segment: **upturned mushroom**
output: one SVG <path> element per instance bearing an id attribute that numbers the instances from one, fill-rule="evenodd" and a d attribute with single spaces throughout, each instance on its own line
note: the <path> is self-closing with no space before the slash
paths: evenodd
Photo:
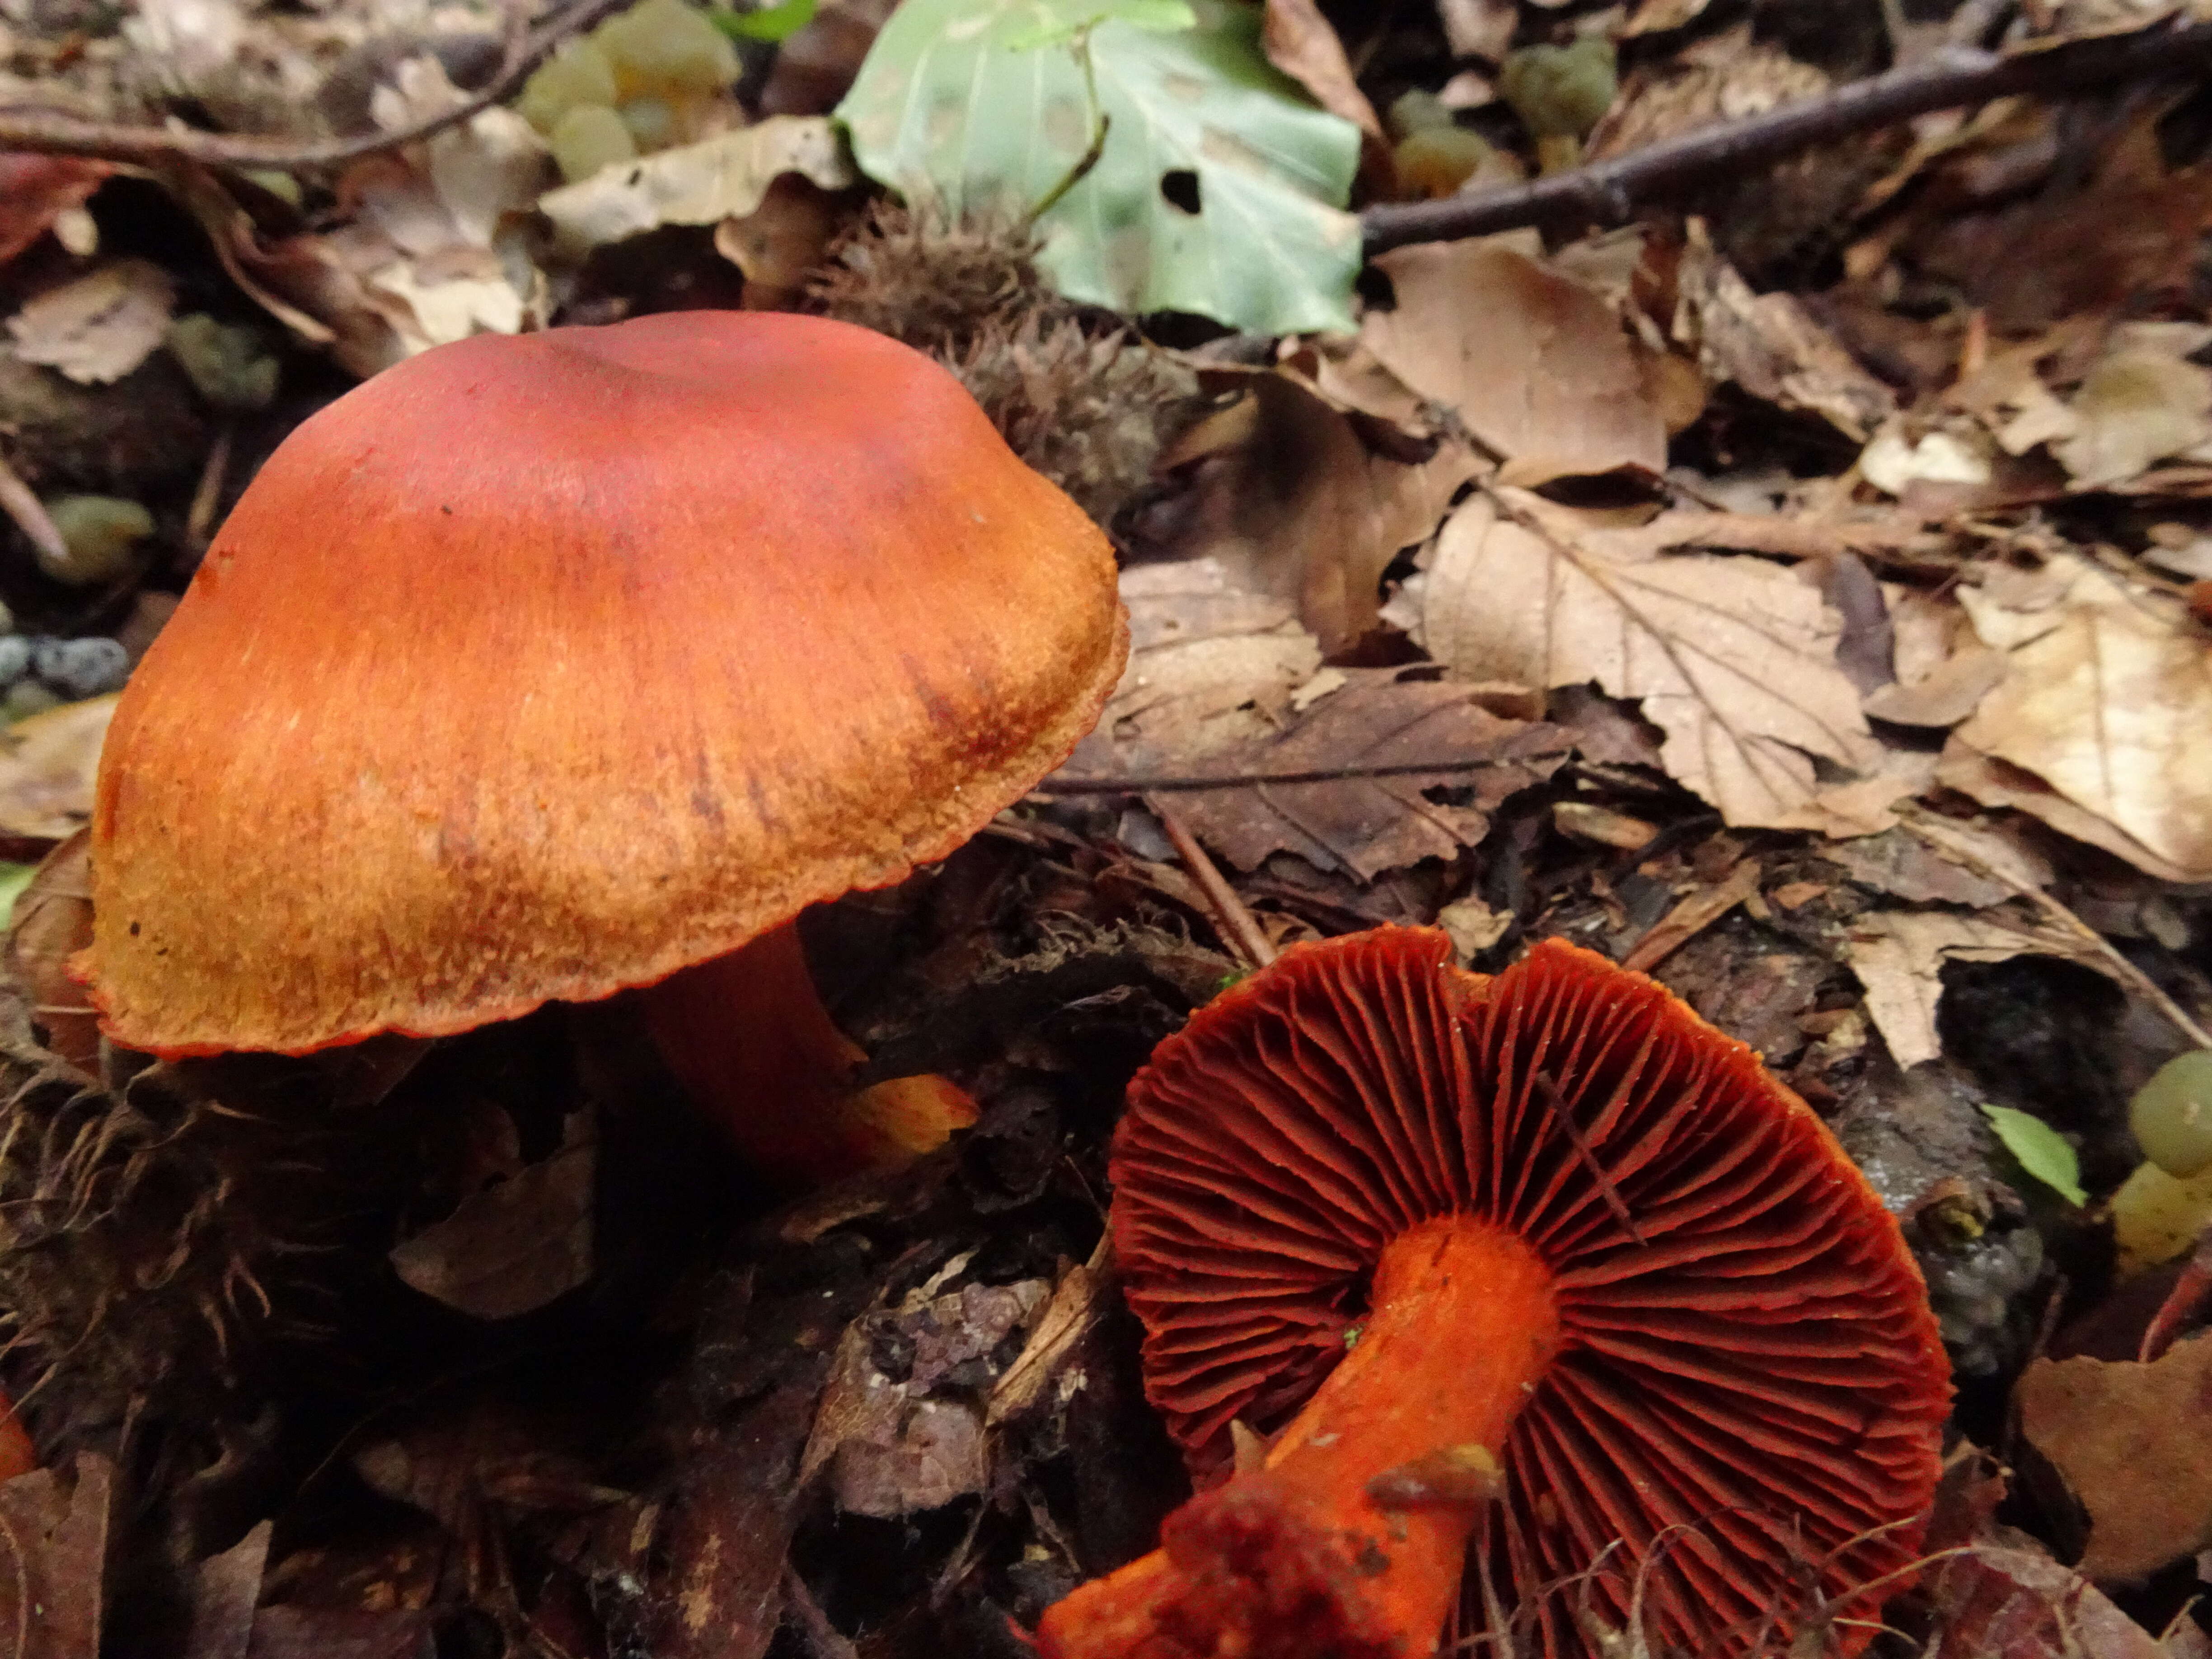
<path id="1" fill-rule="evenodd" d="M 1948 1373 L 1923 1286 L 1897 1225 L 1818 1118 L 1759 1062 L 1654 982 L 1576 947 L 1549 941 L 1494 980 L 1456 970 L 1442 934 L 1387 929 L 1293 950 L 1202 1009 L 1135 1079 L 1113 1149 L 1110 1234 L 1144 1337 L 1146 1389 L 1203 1484 L 1239 1469 L 1170 1518 L 1163 1547 L 1049 1608 L 1038 1633 L 1048 1659 L 1382 1659 L 1431 1653 L 1454 1611 L 1516 1654 L 1694 1653 L 1705 1659 L 1783 1647 L 1812 1620 L 1832 1621 L 1834 1651 L 1863 1648 L 1878 1604 L 1910 1569 L 1936 1482 Z M 1613 1646 L 1633 1626 L 1649 1647 Z"/>
<path id="2" fill-rule="evenodd" d="M 1127 652 L 1109 544 L 1066 495 L 1018 461 L 952 376 L 919 354 L 864 329 L 796 315 L 699 312 L 446 345 L 386 370 L 301 424 L 262 468 L 125 694 L 101 761 L 92 832 L 95 936 L 81 964 L 112 1038 L 168 1057 L 244 1048 L 301 1054 L 390 1032 L 434 1036 L 648 985 L 651 1019 L 679 1076 L 772 1170 L 800 1176 L 848 1165 L 854 1142 L 905 1142 L 932 1132 L 847 1083 L 854 1052 L 821 1008 L 790 924 L 807 904 L 893 882 L 952 851 L 1059 762 L 1094 722 Z"/>

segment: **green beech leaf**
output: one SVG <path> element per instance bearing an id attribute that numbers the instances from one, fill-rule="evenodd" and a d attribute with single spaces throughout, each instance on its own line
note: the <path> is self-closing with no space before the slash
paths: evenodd
<path id="1" fill-rule="evenodd" d="M 2043 1120 L 2021 1110 L 1985 1103 L 1980 1106 L 2002 1144 L 2026 1172 L 2078 1207 L 2087 1203 L 2087 1195 L 2080 1182 L 2079 1160 L 2074 1147 Z"/>
<path id="2" fill-rule="evenodd" d="M 1043 271 L 1068 298 L 1124 312 L 1188 311 L 1254 332 L 1351 330 L 1350 295 L 1362 252 L 1357 219 L 1342 210 L 1357 163 L 1359 136 L 1354 125 L 1320 109 L 1266 60 L 1260 46 L 1261 9 L 1213 0 L 1170 7 L 1156 0 L 905 0 L 882 29 L 837 117 L 848 126 L 861 170 L 912 199 L 936 201 L 952 212 L 1022 217 L 1050 200 L 1039 219 Z M 1097 137 L 1100 116 L 1108 123 L 1097 163 L 1070 185 L 1066 182 Z"/>

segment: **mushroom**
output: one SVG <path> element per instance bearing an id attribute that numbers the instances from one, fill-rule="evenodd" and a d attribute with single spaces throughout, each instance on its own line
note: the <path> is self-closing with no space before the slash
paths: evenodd
<path id="1" fill-rule="evenodd" d="M 659 986 L 651 1019 L 680 1077 L 780 1172 L 802 1176 L 841 1163 L 846 1141 L 881 1130 L 845 1079 L 854 1051 L 823 1012 L 788 924 L 810 903 L 891 883 L 954 850 L 1060 760 L 1094 722 L 1127 652 L 1110 544 L 1072 501 L 1017 459 L 953 376 L 918 353 L 859 327 L 786 313 L 692 313 L 448 344 L 391 368 L 303 422 L 263 466 L 124 695 L 100 763 L 92 832 L 94 939 L 79 963 L 112 1039 L 167 1057 L 246 1048 L 299 1054 L 389 1032 L 438 1036 L 638 986 Z"/>
<path id="2" fill-rule="evenodd" d="M 1467 1617 L 1516 1653 L 1694 1652 L 1704 1659 L 1780 1647 L 1810 1620 L 1835 1620 L 1838 1647 L 1856 1652 L 1870 1633 L 1862 1615 L 1909 1571 L 1935 1486 L 1948 1372 L 1923 1286 L 1896 1223 L 1818 1118 L 1757 1060 L 1649 979 L 1553 940 L 1494 980 L 1458 971 L 1442 933 L 1391 927 L 1292 950 L 1201 1009 L 1133 1080 L 1113 1147 L 1110 1235 L 1143 1338 L 1147 1391 L 1201 1481 L 1238 1471 L 1170 1518 L 1160 1549 L 1048 1609 L 1038 1638 L 1049 1659 L 1417 1656 L 1432 1651 L 1467 1580 Z M 1633 1625 L 1649 1649 L 1613 1645 Z"/>

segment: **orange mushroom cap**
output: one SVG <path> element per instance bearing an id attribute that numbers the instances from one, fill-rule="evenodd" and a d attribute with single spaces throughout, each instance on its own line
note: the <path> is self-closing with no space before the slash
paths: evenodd
<path id="1" fill-rule="evenodd" d="M 385 1031 L 442 1035 L 517 1016 L 550 1000 L 594 1000 L 728 951 L 818 900 L 891 882 L 952 850 L 1060 760 L 1094 722 L 1127 651 L 1110 545 L 1066 496 L 1018 461 L 957 380 L 924 356 L 864 329 L 792 314 L 701 313 L 453 343 L 386 370 L 300 426 L 263 467 L 124 696 L 102 757 L 92 829 L 95 934 L 83 963 L 107 1030 L 119 1043 L 168 1055 L 241 1048 L 301 1053 Z"/>
<path id="2" fill-rule="evenodd" d="M 1234 1422 L 1277 1431 L 1320 1386 L 1333 1413 L 1325 1432 L 1304 1414 L 1278 1442 L 1267 1469 L 1193 1502 L 1194 1518 L 1233 1491 L 1296 1495 L 1322 1443 L 1365 1435 L 1486 1368 L 1508 1379 L 1501 1498 L 1469 1517 L 1472 1555 L 1508 1613 L 1532 1622 L 1512 1650 L 1581 1656 L 1599 1645 L 1577 1603 L 1610 1630 L 1629 1626 L 1633 1597 L 1656 1650 L 1741 1654 L 1802 1624 L 1809 1589 L 1842 1603 L 1911 1562 L 1936 1484 L 1948 1371 L 1923 1283 L 1897 1224 L 1820 1121 L 1759 1062 L 1658 985 L 1583 950 L 1549 941 L 1495 980 L 1456 970 L 1443 934 L 1391 928 L 1292 950 L 1200 1011 L 1134 1080 L 1113 1152 L 1112 1237 L 1144 1338 L 1147 1391 L 1201 1477 L 1224 1473 Z M 1041 1632 L 1048 1654 L 1210 1652 L 1205 1642 L 1153 1634 L 1223 1598 L 1189 1582 L 1162 1591 L 1196 1521 L 1167 1550 L 1060 1603 Z M 1387 1515 L 1387 1490 L 1426 1466 L 1408 1461 L 1352 1500 L 1386 1558 L 1401 1550 L 1407 1522 Z M 1503 1332 L 1446 1329 L 1435 1310 L 1480 1322 L 1486 1302 L 1526 1310 L 1525 1352 L 1502 1356 Z M 1375 1341 L 1396 1298 L 1399 1347 L 1388 1360 L 1362 1332 L 1373 1273 Z M 1353 1601 L 1398 1565 L 1376 1558 L 1343 1577 Z M 1287 1523 L 1345 1524 L 1294 1506 Z M 1462 1617 L 1483 1626 L 1483 1597 L 1469 1594 Z M 1518 1283 L 1522 1250 L 1543 1284 Z M 1843 1631 L 1840 1648 L 1855 1652 L 1869 1632 Z M 1322 1650 L 1277 1645 L 1269 1658 Z M 1407 1310 L 1407 1285 L 1431 1303 Z"/>

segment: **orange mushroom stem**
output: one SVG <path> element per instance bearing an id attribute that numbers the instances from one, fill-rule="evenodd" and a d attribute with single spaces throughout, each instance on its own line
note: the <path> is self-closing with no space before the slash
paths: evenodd
<path id="1" fill-rule="evenodd" d="M 1550 1273 L 1524 1241 L 1492 1223 L 1457 1214 L 1437 1218 L 1396 1237 L 1383 1251 L 1376 1273 L 1371 1313 L 1345 1358 L 1271 1449 L 1263 1468 L 1240 1475 L 1201 1503 L 1201 1515 L 1222 1516 L 1258 1499 L 1285 1513 L 1263 1550 L 1237 1576 L 1257 1586 L 1315 1575 L 1285 1568 L 1318 1536 L 1351 1568 L 1332 1597 L 1308 1591 L 1298 1599 L 1307 1629 L 1260 1640 L 1275 1610 L 1266 1595 L 1223 1595 L 1202 1522 L 1113 1575 L 1085 1586 L 1048 1611 L 1038 1634 L 1048 1659 L 1164 1659 L 1186 1655 L 1343 1652 L 1346 1631 L 1382 1650 L 1416 1655 L 1432 1647 L 1460 1589 L 1471 1529 L 1496 1489 L 1497 1458 L 1514 1418 L 1544 1373 L 1560 1340 Z"/>
<path id="2" fill-rule="evenodd" d="M 753 1166 L 772 1178 L 803 1185 L 896 1164 L 940 1146 L 953 1130 L 974 1124 L 978 1111 L 971 1097 L 947 1078 L 926 1073 L 855 1087 L 853 1074 L 866 1055 L 837 1028 L 818 995 L 794 922 L 786 922 L 728 953 L 678 972 L 641 994 L 647 1026 L 665 1061 L 696 1104 Z"/>

